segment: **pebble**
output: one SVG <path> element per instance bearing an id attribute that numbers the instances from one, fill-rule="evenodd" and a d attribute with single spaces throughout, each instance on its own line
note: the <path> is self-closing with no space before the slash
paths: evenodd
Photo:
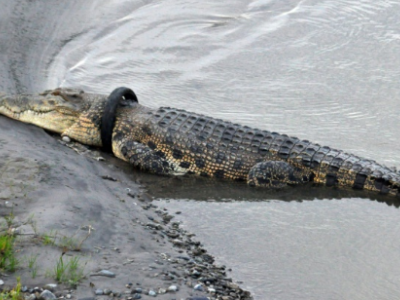
<path id="1" fill-rule="evenodd" d="M 109 289 L 104 289 L 103 292 L 104 295 L 109 295 L 113 292 Z"/>
<path id="2" fill-rule="evenodd" d="M 90 276 L 102 276 L 112 278 L 116 277 L 116 274 L 108 270 L 103 270 L 99 271 L 100 272 L 90 274 Z"/>
<path id="3" fill-rule="evenodd" d="M 25 300 L 35 300 L 36 299 L 36 295 L 34 294 L 30 294 L 27 296 L 25 296 Z"/>
<path id="4" fill-rule="evenodd" d="M 156 297 L 157 296 L 157 292 L 156 292 L 153 290 L 149 290 L 148 295 L 151 296 Z"/>
<path id="5" fill-rule="evenodd" d="M 199 271 L 195 269 L 195 270 L 192 271 L 191 275 L 194 277 L 199 277 L 201 275 L 201 271 L 200 273 Z"/>
<path id="6" fill-rule="evenodd" d="M 158 290 L 158 294 L 163 294 L 167 293 L 167 290 L 165 288 L 161 288 Z"/>
<path id="7" fill-rule="evenodd" d="M 46 289 L 53 292 L 57 287 L 57 284 L 51 283 L 47 284 L 43 287 Z"/>
<path id="8" fill-rule="evenodd" d="M 0 286 L 1 288 L 4 284 L 4 281 L 0 279 Z"/>
<path id="9" fill-rule="evenodd" d="M 174 285 L 172 285 L 168 287 L 168 292 L 177 292 L 179 290 L 178 286 Z"/>
<path id="10" fill-rule="evenodd" d="M 135 293 L 132 298 L 135 299 L 141 299 L 141 294 L 137 293 Z"/>
<path id="11" fill-rule="evenodd" d="M 66 297 L 67 299 L 71 299 L 72 297 L 72 295 L 71 294 L 67 294 Z"/>
<path id="12" fill-rule="evenodd" d="M 184 242 L 182 240 L 178 239 L 174 239 L 173 241 L 172 239 L 172 242 L 175 246 L 182 247 L 184 246 Z"/>
<path id="13" fill-rule="evenodd" d="M 63 141 L 68 143 L 72 141 L 71 140 L 68 136 L 63 136 L 62 139 Z"/>
<path id="14" fill-rule="evenodd" d="M 208 290 L 209 293 L 216 293 L 216 290 L 213 288 L 209 287 Z"/>
<path id="15" fill-rule="evenodd" d="M 95 295 L 103 295 L 103 290 L 99 289 L 96 289 L 95 291 Z"/>
<path id="16" fill-rule="evenodd" d="M 133 289 L 132 292 L 133 293 L 137 293 L 141 294 L 143 292 L 142 288 L 136 287 L 138 288 Z"/>
<path id="17" fill-rule="evenodd" d="M 48 290 L 44 290 L 40 295 L 40 299 L 41 298 L 45 300 L 49 300 L 56 299 L 56 297 L 52 292 Z"/>
<path id="18" fill-rule="evenodd" d="M 201 291 L 203 291 L 203 287 L 202 284 L 197 284 L 194 286 L 194 290 Z"/>

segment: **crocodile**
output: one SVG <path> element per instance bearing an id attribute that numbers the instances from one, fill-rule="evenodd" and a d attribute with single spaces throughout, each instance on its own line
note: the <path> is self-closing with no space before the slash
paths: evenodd
<path id="1" fill-rule="evenodd" d="M 395 170 L 371 160 L 284 134 L 249 127 L 196 113 L 169 107 L 151 108 L 140 104 L 134 92 L 128 88 L 122 87 L 114 90 L 109 96 L 87 93 L 79 89 L 59 88 L 38 94 L 4 95 L 0 96 L 0 114 L 23 122 L 30 123 L 87 145 L 97 147 L 101 147 L 123 160 L 144 171 L 164 175 L 178 175 L 191 174 L 220 179 L 229 179 L 237 181 L 245 181 L 251 186 L 271 188 L 279 188 L 311 182 L 317 184 L 341 188 L 362 189 L 395 196 L 399 196 L 400 186 L 400 174 Z"/>

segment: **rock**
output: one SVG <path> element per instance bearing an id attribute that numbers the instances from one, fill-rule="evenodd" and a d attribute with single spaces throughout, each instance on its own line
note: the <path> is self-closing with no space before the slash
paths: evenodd
<path id="1" fill-rule="evenodd" d="M 48 290 L 44 290 L 40 295 L 40 298 L 46 300 L 51 300 L 56 299 L 56 297 L 52 292 Z"/>
<path id="2" fill-rule="evenodd" d="M 157 296 L 157 292 L 156 292 L 153 290 L 149 290 L 148 294 L 149 296 L 156 297 Z"/>
<path id="3" fill-rule="evenodd" d="M 72 297 L 72 295 L 71 294 L 67 294 L 66 297 L 66 299 L 71 299 Z"/>
<path id="4" fill-rule="evenodd" d="M 28 291 L 28 287 L 27 286 L 23 286 L 21 289 L 22 292 L 24 293 Z M 1 281 L 0 283 L 0 288 L 1 286 Z"/>
<path id="5" fill-rule="evenodd" d="M 103 290 L 101 289 L 96 289 L 95 291 L 95 295 L 103 295 Z"/>
<path id="6" fill-rule="evenodd" d="M 163 294 L 167 293 L 167 290 L 165 288 L 161 288 L 158 290 L 158 294 Z"/>
<path id="7" fill-rule="evenodd" d="M 103 292 L 104 295 L 110 295 L 112 291 L 109 289 L 104 289 Z"/>
<path id="8" fill-rule="evenodd" d="M 194 290 L 201 291 L 203 291 L 203 285 L 201 284 L 197 284 L 194 286 Z"/>
<path id="9" fill-rule="evenodd" d="M 35 300 L 36 299 L 36 295 L 34 294 L 30 294 L 27 296 L 25 296 L 25 300 Z"/>
<path id="10" fill-rule="evenodd" d="M 179 239 L 173 239 L 172 242 L 175 246 L 179 247 L 183 247 L 185 245 L 183 241 Z"/>
<path id="11" fill-rule="evenodd" d="M 57 284 L 51 283 L 47 284 L 44 286 L 44 289 L 46 289 L 53 292 L 57 288 Z"/>
<path id="12" fill-rule="evenodd" d="M 141 299 L 141 294 L 137 293 L 135 293 L 132 298 L 135 299 Z"/>
<path id="13" fill-rule="evenodd" d="M 4 285 L 4 281 L 0 279 L 0 287 L 1 289 Z"/>
<path id="14" fill-rule="evenodd" d="M 202 273 L 195 269 L 191 272 L 191 276 L 195 278 L 199 277 L 201 274 Z"/>
<path id="15" fill-rule="evenodd" d="M 172 285 L 168 287 L 168 292 L 177 292 L 179 289 L 179 287 L 175 285 Z"/>
<path id="16" fill-rule="evenodd" d="M 216 293 L 216 290 L 213 288 L 210 287 L 207 289 L 209 293 Z"/>
<path id="17" fill-rule="evenodd" d="M 62 139 L 64 142 L 69 143 L 71 142 L 71 139 L 67 136 L 63 136 Z"/>
<path id="18" fill-rule="evenodd" d="M 132 294 L 135 293 L 141 294 L 143 291 L 143 289 L 138 287 L 132 290 Z"/>
<path id="19" fill-rule="evenodd" d="M 103 270 L 99 271 L 100 272 L 90 274 L 90 276 L 102 276 L 112 278 L 116 277 L 116 274 L 108 270 Z"/>

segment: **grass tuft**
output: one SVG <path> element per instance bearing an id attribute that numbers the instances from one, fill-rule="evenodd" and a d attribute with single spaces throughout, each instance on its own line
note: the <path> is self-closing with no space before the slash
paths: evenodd
<path id="1" fill-rule="evenodd" d="M 0 292 L 0 300 L 24 300 L 24 297 L 22 293 L 21 292 L 21 286 L 20 277 L 17 277 L 17 284 L 15 288 L 10 291 L 4 291 Z"/>
<path id="2" fill-rule="evenodd" d="M 14 251 L 14 247 L 15 237 L 9 233 L 5 233 L 5 234 L 0 235 L 0 269 L 6 270 L 7 271 L 14 272 L 18 266 L 19 262 L 16 257 Z"/>
<path id="3" fill-rule="evenodd" d="M 53 271 L 53 276 L 56 281 L 60 283 L 64 283 L 74 287 L 85 277 L 84 272 L 84 268 L 80 264 L 80 258 L 76 256 L 64 261 L 63 257 L 65 253 L 64 251 L 57 262 L 55 267 Z"/>
<path id="4" fill-rule="evenodd" d="M 28 268 L 30 272 L 33 279 L 36 278 L 38 269 L 37 262 L 38 255 L 31 255 L 28 259 Z"/>

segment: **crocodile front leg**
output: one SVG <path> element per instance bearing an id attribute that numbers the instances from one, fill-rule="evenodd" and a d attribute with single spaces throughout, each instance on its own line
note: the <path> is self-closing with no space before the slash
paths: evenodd
<path id="1" fill-rule="evenodd" d="M 145 145 L 138 142 L 131 141 L 127 141 L 121 148 L 121 152 L 124 157 L 124 159 L 130 163 L 134 166 L 142 170 L 155 174 L 163 175 L 174 174 L 175 172 L 175 166 L 170 162 L 166 160 L 161 152 L 154 151 L 149 147 Z"/>
<path id="2" fill-rule="evenodd" d="M 282 188 L 288 185 L 293 185 L 307 182 L 312 181 L 313 175 L 312 173 L 306 173 L 302 170 L 297 168 L 286 162 L 282 161 L 266 161 L 258 163 L 251 168 L 248 174 L 247 183 L 251 186 L 257 186 L 271 188 Z"/>

